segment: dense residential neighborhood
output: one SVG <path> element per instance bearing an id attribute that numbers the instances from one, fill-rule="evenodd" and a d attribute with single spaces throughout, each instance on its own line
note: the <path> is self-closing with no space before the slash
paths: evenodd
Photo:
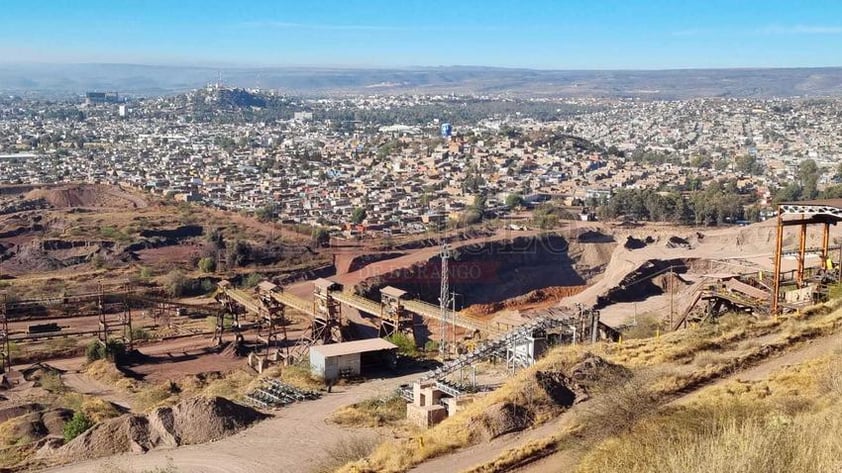
<path id="1" fill-rule="evenodd" d="M 526 205 L 551 198 L 569 206 L 595 207 L 608 201 L 620 189 L 647 189 L 684 194 L 709 188 L 712 182 L 727 182 L 754 207 L 768 205 L 777 193 L 799 179 L 799 168 L 806 160 L 816 164 L 813 194 L 839 177 L 836 169 L 842 137 L 832 131 L 839 126 L 841 103 L 838 99 L 700 99 L 676 101 L 648 101 L 637 99 L 533 99 L 519 105 L 525 112 L 511 112 L 505 101 L 487 97 L 417 95 L 323 98 L 298 98 L 213 84 L 187 94 L 161 98 L 96 100 L 40 101 L 11 97 L 0 100 L 0 182 L 8 184 L 67 182 L 113 183 L 177 199 L 228 209 L 259 212 L 288 223 L 342 225 L 356 219 L 371 231 L 404 232 L 423 231 L 426 225 L 448 219 L 459 220 L 480 201 L 483 212 L 506 212 L 509 195 Z"/>

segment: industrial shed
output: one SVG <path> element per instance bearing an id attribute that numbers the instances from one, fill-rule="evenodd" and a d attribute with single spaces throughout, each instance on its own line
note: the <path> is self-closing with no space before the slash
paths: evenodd
<path id="1" fill-rule="evenodd" d="M 383 339 L 374 338 L 364 340 L 312 346 L 309 352 L 311 371 L 314 375 L 321 376 L 328 382 L 343 377 L 361 376 L 368 369 L 392 366 L 395 360 L 395 353 L 397 346 Z"/>

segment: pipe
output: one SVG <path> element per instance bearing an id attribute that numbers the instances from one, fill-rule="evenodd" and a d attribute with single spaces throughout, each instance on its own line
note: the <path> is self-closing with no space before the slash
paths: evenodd
<path id="1" fill-rule="evenodd" d="M 777 214 L 777 230 L 776 243 L 774 255 L 774 271 L 773 288 L 771 306 L 771 314 L 774 315 L 778 313 L 778 304 L 780 289 L 781 258 L 783 234 L 783 222 L 780 205 L 779 205 Z"/>

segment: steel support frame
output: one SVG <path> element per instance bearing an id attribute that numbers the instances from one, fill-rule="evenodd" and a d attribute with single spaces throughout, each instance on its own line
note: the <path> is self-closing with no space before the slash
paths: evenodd
<path id="1" fill-rule="evenodd" d="M 330 343 L 343 341 L 341 331 L 341 303 L 331 296 L 329 291 L 324 294 L 315 291 L 314 314 L 312 325 L 312 334 L 314 342 Z"/>
<path id="2" fill-rule="evenodd" d="M 775 315 L 780 313 L 780 298 L 783 248 L 784 228 L 791 226 L 800 226 L 799 233 L 799 246 L 797 256 L 796 282 L 800 288 L 805 285 L 805 266 L 807 229 L 808 225 L 822 224 L 823 228 L 821 254 L 822 258 L 822 266 L 825 267 L 829 253 L 829 239 L 830 225 L 836 225 L 842 215 L 842 210 L 809 204 L 795 204 L 780 204 L 777 208 L 777 220 L 776 243 L 773 258 L 774 273 L 770 309 L 770 314 Z M 784 211 L 788 214 L 801 214 L 800 218 L 785 221 L 783 217 Z M 818 212 L 813 214 L 808 212 Z"/>
<path id="3" fill-rule="evenodd" d="M 240 307 L 232 297 L 224 291 L 219 291 L 215 297 L 217 301 L 221 303 L 223 309 L 217 312 L 213 338 L 212 341 L 219 345 L 223 344 L 225 331 L 224 322 L 226 314 L 231 316 L 232 320 L 232 324 L 231 329 L 235 336 L 235 344 L 240 345 L 244 340 L 243 336 L 240 332 L 240 323 L 239 316 L 241 311 Z"/>
<path id="4" fill-rule="evenodd" d="M 115 328 L 119 329 L 117 340 L 122 341 L 128 350 L 133 350 L 132 315 L 129 294 L 132 288 L 125 286 L 124 288 L 122 300 L 115 304 L 107 304 L 105 300 L 106 295 L 102 289 L 102 285 L 100 284 L 98 293 L 97 302 L 99 317 L 98 341 L 104 345 L 108 345 L 109 335 Z M 116 319 L 112 318 L 109 313 L 109 307 L 115 305 L 119 305 L 120 313 Z"/>
<path id="5" fill-rule="evenodd" d="M 258 297 L 262 304 L 262 309 L 258 326 L 258 341 L 264 345 L 264 353 L 268 358 L 273 348 L 277 348 L 279 355 L 281 346 L 286 349 L 285 357 L 289 357 L 289 347 L 287 341 L 287 336 L 286 327 L 287 323 L 286 314 L 286 307 L 282 304 L 277 303 L 270 295 L 262 294 Z M 263 332 L 265 327 L 266 333 Z"/>
<path id="6" fill-rule="evenodd" d="M 10 343 L 9 336 L 7 310 L 7 296 L 3 295 L 2 305 L 0 305 L 0 374 L 9 372 L 11 368 Z"/>

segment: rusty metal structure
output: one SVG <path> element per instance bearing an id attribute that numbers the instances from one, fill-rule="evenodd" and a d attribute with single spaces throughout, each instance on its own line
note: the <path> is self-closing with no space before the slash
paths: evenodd
<path id="1" fill-rule="evenodd" d="M 830 226 L 842 221 L 842 199 L 827 199 L 778 204 L 776 243 L 774 255 L 774 268 L 770 312 L 776 314 L 789 307 L 792 303 L 804 298 L 808 292 L 815 296 L 824 294 L 826 297 L 828 284 L 839 281 L 839 262 L 834 266 L 830 253 Z M 792 281 L 782 280 L 782 267 L 784 228 L 793 226 L 799 227 L 799 246 L 796 255 L 797 267 Z M 806 244 L 808 226 L 820 225 L 822 229 L 822 245 L 820 249 L 821 264 L 817 270 L 809 271 L 805 263 L 807 253 Z M 789 282 L 788 292 L 795 295 L 792 297 L 781 297 L 783 288 Z"/>
<path id="2" fill-rule="evenodd" d="M 0 305 L 0 374 L 7 373 L 11 367 L 11 361 L 10 350 L 11 346 L 9 336 L 7 312 L 7 295 L 3 295 L 2 305 Z"/>
<path id="3" fill-rule="evenodd" d="M 126 283 L 120 292 L 120 298 L 116 301 L 111 301 L 100 285 L 98 293 L 97 304 L 99 315 L 99 330 L 97 336 L 99 341 L 105 346 L 109 340 L 117 340 L 122 342 L 129 351 L 133 348 L 133 338 L 131 306 L 128 295 L 131 291 L 131 287 Z"/>
<path id="4" fill-rule="evenodd" d="M 747 273 L 710 276 L 702 283 L 684 312 L 672 325 L 672 329 L 683 328 L 694 322 L 706 322 L 725 312 L 741 312 L 759 315 L 775 315 L 787 311 L 795 311 L 806 306 L 827 300 L 829 286 L 840 281 L 840 264 L 842 260 L 842 246 L 830 247 L 830 228 L 842 220 L 842 199 L 832 199 L 785 203 L 778 205 L 775 246 L 772 256 L 773 268 L 771 272 L 761 270 Z M 817 225 L 821 228 L 821 247 L 807 248 L 808 228 Z M 797 227 L 797 249 L 784 249 L 785 231 L 786 227 Z M 784 270 L 782 262 L 785 257 L 794 257 L 796 264 L 793 269 Z M 819 265 L 807 265 L 807 257 L 816 254 L 819 258 Z M 701 313 L 692 313 L 701 304 L 705 305 Z M 835 262 L 833 258 L 837 248 L 840 252 Z"/>
<path id="5" fill-rule="evenodd" d="M 440 307 L 423 301 L 410 299 L 405 291 L 388 286 L 381 289 L 379 302 L 343 289 L 341 285 L 328 279 L 321 278 L 314 281 L 313 301 L 309 301 L 288 292 L 284 288 L 269 281 L 262 281 L 253 291 L 236 288 L 228 281 L 220 281 L 215 299 L 224 307 L 218 316 L 213 340 L 220 344 L 227 327 L 227 320 L 231 319 L 231 330 L 236 333 L 238 344 L 243 342 L 241 332 L 246 314 L 251 314 L 258 330 L 257 344 L 263 355 L 271 361 L 284 361 L 287 365 L 301 360 L 312 345 L 346 341 L 347 336 L 343 332 L 345 325 L 342 315 L 342 305 L 347 306 L 374 317 L 378 324 L 379 337 L 387 337 L 397 333 L 414 334 L 416 316 L 449 323 L 464 330 L 467 335 L 476 339 L 479 333 L 493 337 L 506 331 L 501 327 L 465 316 L 449 308 L 444 315 Z M 309 326 L 294 340 L 288 340 L 286 327 L 290 322 L 289 311 L 299 312 L 309 318 Z"/>
<path id="6" fill-rule="evenodd" d="M 408 292 L 390 286 L 380 289 L 382 311 L 379 332 L 381 338 L 389 337 L 397 333 L 403 333 L 413 337 L 414 329 L 414 316 L 404 308 L 404 302 Z"/>
<path id="7" fill-rule="evenodd" d="M 215 295 L 215 299 L 221 304 L 222 310 L 218 312 L 215 319 L 214 332 L 212 340 L 215 344 L 220 345 L 224 342 L 223 336 L 226 330 L 226 317 L 231 321 L 229 328 L 234 335 L 234 342 L 237 346 L 243 343 L 244 339 L 241 330 L 240 316 L 248 310 L 252 310 L 256 313 L 260 313 L 260 306 L 254 303 L 252 299 L 246 294 L 234 288 L 229 281 L 220 281 L 218 284 L 219 289 Z"/>

